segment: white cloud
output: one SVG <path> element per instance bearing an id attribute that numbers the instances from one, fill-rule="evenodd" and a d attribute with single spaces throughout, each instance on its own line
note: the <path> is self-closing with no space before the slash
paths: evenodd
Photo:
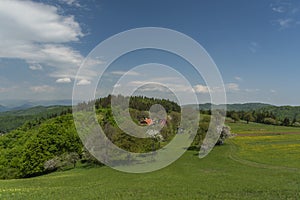
<path id="1" fill-rule="evenodd" d="M 240 89 L 238 84 L 234 83 L 229 83 L 225 85 L 225 87 L 227 92 L 234 91 L 239 91 Z"/>
<path id="2" fill-rule="evenodd" d="M 278 19 L 277 22 L 281 29 L 289 28 L 292 24 L 294 20 L 290 18 L 285 18 L 287 19 Z"/>
<path id="3" fill-rule="evenodd" d="M 91 84 L 91 81 L 85 79 L 81 79 L 83 80 L 78 81 L 77 85 L 80 86 L 84 85 L 88 85 Z"/>
<path id="4" fill-rule="evenodd" d="M 276 7 L 272 7 L 272 9 L 274 12 L 283 13 L 286 11 L 284 7 L 283 6 L 280 6 Z"/>
<path id="5" fill-rule="evenodd" d="M 279 17 L 278 18 L 278 19 L 272 21 L 272 23 L 279 26 L 280 30 L 286 29 L 298 25 L 297 20 L 300 17 L 296 15 L 299 11 L 299 4 L 295 3 L 296 2 L 280 0 L 275 3 L 272 3 L 270 6 L 273 12 L 276 12 Z"/>
<path id="6" fill-rule="evenodd" d="M 43 70 L 43 68 L 40 64 L 36 63 L 33 63 L 29 65 L 29 69 L 34 70 Z"/>
<path id="7" fill-rule="evenodd" d="M 59 15 L 56 7 L 44 4 L 31 1 L 11 0 L 0 0 L 0 16 L 1 32 L 0 37 L 7 40 L 11 39 L 20 41 L 43 42 L 53 42 L 57 43 L 73 41 L 78 41 L 79 37 L 83 36 L 79 23 L 74 20 L 74 16 L 67 16 Z"/>
<path id="8" fill-rule="evenodd" d="M 209 93 L 209 91 L 208 87 L 204 85 L 199 84 L 194 86 L 194 90 L 199 93 Z"/>
<path id="9" fill-rule="evenodd" d="M 70 6 L 81 7 L 81 6 L 78 0 L 60 0 L 60 2 L 64 3 Z"/>
<path id="10" fill-rule="evenodd" d="M 43 85 L 39 86 L 34 86 L 30 87 L 30 90 L 36 93 L 50 92 L 55 90 L 55 88 L 51 86 L 47 85 Z"/>
<path id="11" fill-rule="evenodd" d="M 147 85 L 140 88 L 139 91 L 146 92 L 151 92 L 149 91 L 158 92 L 167 92 L 169 91 L 168 88 L 161 86 L 163 85 L 159 85 L 155 84 L 157 85 Z"/>
<path id="12" fill-rule="evenodd" d="M 69 78 L 59 78 L 61 79 L 57 79 L 56 82 L 59 83 L 70 83 L 71 81 L 71 79 Z"/>
<path id="13" fill-rule="evenodd" d="M 234 79 L 238 81 L 242 81 L 242 78 L 238 76 L 234 77 Z"/>
<path id="14" fill-rule="evenodd" d="M 121 87 L 121 84 L 116 84 L 112 87 L 116 88 Z"/>
<path id="15" fill-rule="evenodd" d="M 194 86 L 194 90 L 199 93 L 205 94 L 206 93 L 212 92 L 213 93 L 218 93 L 223 91 L 223 87 L 218 86 L 216 87 L 210 87 L 203 85 L 199 84 Z M 227 93 L 228 92 L 235 92 L 240 91 L 239 85 L 235 83 L 228 83 L 224 85 L 224 87 Z"/>
<path id="16" fill-rule="evenodd" d="M 271 89 L 270 92 L 273 93 L 277 93 L 277 91 L 273 89 Z"/>
<path id="17" fill-rule="evenodd" d="M 127 71 L 129 72 L 123 71 L 115 71 L 111 72 L 111 74 L 116 75 L 121 75 L 121 76 L 125 75 L 136 76 L 141 75 L 137 72 L 133 71 Z"/>
<path id="18" fill-rule="evenodd" d="M 0 42 L 0 58 L 12 58 L 25 60 L 30 65 L 30 69 L 35 70 L 40 69 L 39 65 L 45 67 L 50 66 L 55 68 L 59 73 L 53 73 L 55 77 L 59 78 L 72 75 L 75 76 L 78 67 L 83 59 L 83 56 L 77 51 L 66 45 L 66 43 L 77 41 L 84 36 L 81 30 L 79 23 L 75 21 L 74 16 L 66 16 L 59 13 L 57 7 L 44 4 L 32 1 L 10 0 L 0 0 Z"/>

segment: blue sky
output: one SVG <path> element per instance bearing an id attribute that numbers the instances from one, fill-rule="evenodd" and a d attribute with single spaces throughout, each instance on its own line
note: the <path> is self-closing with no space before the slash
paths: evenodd
<path id="1" fill-rule="evenodd" d="M 76 74 L 81 62 L 98 43 L 120 32 L 135 28 L 146 27 L 162 27 L 171 29 L 184 33 L 201 44 L 210 55 L 218 67 L 223 79 L 227 93 L 228 103 L 263 102 L 280 105 L 284 104 L 299 105 L 300 97 L 298 80 L 300 72 L 300 2 L 296 0 L 252 0 L 217 0 L 161 1 L 131 0 L 127 1 L 95 0 L 38 0 L 34 1 L 0 0 L 0 100 L 9 99 L 71 99 Z M 135 54 L 131 59 L 120 59 L 107 75 L 114 79 L 120 78 L 136 59 L 141 63 L 148 62 L 158 57 L 157 52 L 145 52 Z M 191 82 L 198 96 L 202 97 L 203 102 L 207 101 L 207 88 L 201 77 L 198 79 L 194 77 Z M 166 54 L 163 59 L 167 64 L 193 75 L 186 65 L 174 57 Z M 167 75 L 160 73 L 152 75 L 158 80 L 165 76 L 165 82 L 176 83 Z M 89 77 L 81 77 L 76 84 L 83 85 L 90 85 Z M 132 71 L 130 81 L 137 83 L 142 78 Z"/>

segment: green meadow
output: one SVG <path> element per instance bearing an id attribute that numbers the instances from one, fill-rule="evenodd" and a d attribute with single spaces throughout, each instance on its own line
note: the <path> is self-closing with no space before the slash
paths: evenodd
<path id="1" fill-rule="evenodd" d="M 268 126 L 269 125 L 246 124 L 242 122 L 237 123 L 229 123 L 234 133 L 258 133 L 253 136 L 238 136 L 228 139 L 224 146 L 216 146 L 206 158 L 199 159 L 196 151 L 188 151 L 179 159 L 167 167 L 158 171 L 144 174 L 131 174 L 119 172 L 107 167 L 89 167 L 81 165 L 74 169 L 50 174 L 38 177 L 25 179 L 0 180 L 0 199 L 124 199 L 265 199 L 300 199 L 300 134 L 281 134 L 259 135 L 259 133 L 269 133 L 300 132 L 300 129 Z"/>
<path id="2" fill-rule="evenodd" d="M 232 122 L 227 123 L 231 128 L 233 133 L 240 134 L 265 134 L 272 133 L 270 134 L 276 133 L 280 134 L 281 133 L 295 133 L 300 132 L 300 128 L 298 127 L 285 126 L 269 125 L 259 123 L 249 122 L 249 124 L 243 121 L 241 121 L 236 123 Z"/>

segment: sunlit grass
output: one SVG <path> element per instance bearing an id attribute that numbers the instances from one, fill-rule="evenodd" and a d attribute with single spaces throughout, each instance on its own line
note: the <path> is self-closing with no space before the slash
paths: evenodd
<path id="1" fill-rule="evenodd" d="M 264 136 L 238 137 L 229 139 L 223 146 L 218 146 L 205 158 L 199 159 L 196 151 L 187 151 L 179 160 L 167 167 L 158 171 L 144 174 L 132 174 L 119 172 L 107 167 L 96 167 L 88 168 L 81 166 L 75 169 L 63 172 L 58 172 L 43 176 L 34 178 L 15 180 L 4 180 L 0 181 L 0 199 L 28 199 L 33 200 L 38 199 L 252 199 L 300 199 L 300 135 L 262 135 Z M 236 123 L 238 126 L 231 128 L 235 132 L 239 126 L 242 130 L 242 123 Z M 265 125 L 261 125 L 258 129 L 268 130 L 270 128 Z M 255 128 L 255 124 L 249 124 L 250 128 Z M 244 127 L 245 132 L 249 127 Z"/>
<path id="2" fill-rule="evenodd" d="M 227 122 L 227 125 L 230 126 L 233 133 L 242 134 L 250 134 L 269 133 L 279 133 L 292 132 L 296 132 L 300 133 L 300 128 L 298 127 L 290 127 L 282 126 L 268 125 L 250 122 L 248 125 L 246 122 L 240 121 L 242 122 L 235 122 L 237 123 L 231 122 Z"/>
<path id="3" fill-rule="evenodd" d="M 236 153 L 240 158 L 256 162 L 265 164 L 285 167 L 300 168 L 300 135 L 272 135 L 268 136 L 246 137 L 237 137 L 231 140 L 236 145 L 237 149 Z"/>

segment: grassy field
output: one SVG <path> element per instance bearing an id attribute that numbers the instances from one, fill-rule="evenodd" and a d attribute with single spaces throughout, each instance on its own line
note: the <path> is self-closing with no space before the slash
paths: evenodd
<path id="1" fill-rule="evenodd" d="M 233 149 L 235 150 L 236 156 L 245 160 L 250 161 L 254 164 L 264 164 L 267 168 L 271 168 L 278 169 L 276 168 L 296 169 L 300 169 L 300 137 L 299 133 L 294 135 L 274 135 L 251 137 L 236 137 L 230 141 Z"/>
<path id="2" fill-rule="evenodd" d="M 230 126 L 233 133 L 240 134 L 251 134 L 270 133 L 284 133 L 288 132 L 295 133 L 295 132 L 300 133 L 300 128 L 298 127 L 292 127 L 280 126 L 270 125 L 260 124 L 251 122 L 250 121 L 248 125 L 246 122 L 241 121 L 241 122 L 234 123 L 232 122 L 227 122 L 227 126 L 228 124 Z"/>
<path id="3" fill-rule="evenodd" d="M 89 168 L 82 166 L 75 169 L 63 172 L 58 172 L 43 176 L 34 178 L 18 180 L 4 180 L 0 181 L 0 199 L 265 199 L 300 199 L 300 135 L 272 135 L 268 136 L 236 137 L 228 140 L 225 145 L 216 147 L 208 156 L 203 159 L 198 159 L 196 151 L 188 151 L 178 160 L 169 166 L 161 170 L 155 172 L 144 174 L 130 174 L 118 172 L 107 167 Z M 235 132 L 245 125 L 237 122 L 232 129 Z M 269 126 L 261 125 L 260 129 L 269 130 Z M 251 129 L 255 127 L 252 123 Z M 243 129 L 248 130 L 250 126 Z"/>

